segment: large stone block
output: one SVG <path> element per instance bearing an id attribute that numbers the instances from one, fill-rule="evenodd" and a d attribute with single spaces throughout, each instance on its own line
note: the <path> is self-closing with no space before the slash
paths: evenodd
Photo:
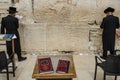
<path id="1" fill-rule="evenodd" d="M 65 50 L 68 51 L 88 51 L 88 44 L 89 28 L 84 27 L 84 25 L 80 25 L 78 26 L 74 24 L 74 26 L 71 24 L 64 24 L 60 25 L 62 24 L 56 24 L 60 26 L 55 26 L 54 24 L 52 25 L 48 25 L 47 30 L 47 40 L 46 38 L 47 42 L 47 48 L 48 50 L 52 50 L 65 51 Z M 84 28 L 81 28 L 82 27 Z"/>
<path id="2" fill-rule="evenodd" d="M 9 7 L 10 5 L 11 7 L 11 0 L 0 0 L 0 9 L 8 9 Z"/>
<path id="3" fill-rule="evenodd" d="M 84 27 L 83 25 L 84 28 L 81 29 L 80 26 L 75 27 L 70 25 L 69 26 L 65 24 L 60 25 L 59 23 L 59 27 L 57 23 L 56 25 L 54 24 L 46 24 L 40 23 L 42 24 L 25 25 L 28 27 L 24 27 L 24 46 L 25 50 L 36 51 L 49 51 L 53 50 L 64 51 L 88 51 L 89 29 Z"/>
<path id="4" fill-rule="evenodd" d="M 24 27 L 24 38 L 23 36 L 24 40 L 24 44 L 25 48 L 24 46 L 26 52 L 27 51 L 45 51 L 46 49 L 46 26 L 43 24 L 36 24 L 32 25 L 24 25 L 27 27 Z"/>

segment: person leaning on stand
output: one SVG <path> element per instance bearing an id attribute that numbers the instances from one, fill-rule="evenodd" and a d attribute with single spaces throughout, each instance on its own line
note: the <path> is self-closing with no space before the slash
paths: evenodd
<path id="1" fill-rule="evenodd" d="M 115 50 L 115 40 L 116 28 L 119 28 L 119 18 L 113 15 L 113 13 L 115 10 L 113 8 L 109 7 L 108 8 L 104 10 L 104 12 L 106 15 L 106 17 L 104 17 L 102 22 L 100 26 L 100 28 L 104 29 L 103 30 L 102 37 L 103 51 L 103 56 L 101 56 L 101 58 L 106 59 L 107 57 L 107 51 L 110 51 L 111 56 L 112 55 L 116 55 Z"/>
<path id="2" fill-rule="evenodd" d="M 26 57 L 22 57 L 21 54 L 21 50 L 20 39 L 18 30 L 19 26 L 19 23 L 17 18 L 15 17 L 17 12 L 15 7 L 9 7 L 9 11 L 8 9 L 9 15 L 7 16 L 2 18 L 1 25 L 1 34 L 15 34 L 17 38 L 14 40 L 14 50 L 17 55 L 18 59 L 18 61 L 22 61 L 28 59 Z M 12 52 L 12 41 L 6 41 L 6 46 L 8 55 L 12 60 L 13 56 L 11 58 Z"/>

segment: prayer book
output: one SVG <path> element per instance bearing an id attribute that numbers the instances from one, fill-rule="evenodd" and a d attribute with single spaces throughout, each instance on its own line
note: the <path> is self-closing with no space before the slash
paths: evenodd
<path id="1" fill-rule="evenodd" d="M 70 62 L 69 60 L 61 60 L 61 58 L 58 62 L 57 68 L 56 71 L 58 73 L 68 73 Z"/>
<path id="2" fill-rule="evenodd" d="M 50 73 L 55 72 L 53 70 L 53 66 L 51 60 L 51 58 L 49 57 L 45 57 L 47 58 L 39 58 L 38 60 L 38 64 L 39 72 L 42 73 Z"/>

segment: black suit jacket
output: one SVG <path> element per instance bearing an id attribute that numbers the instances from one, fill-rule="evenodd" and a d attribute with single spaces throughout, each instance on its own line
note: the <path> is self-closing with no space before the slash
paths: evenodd
<path id="1" fill-rule="evenodd" d="M 5 34 L 5 30 L 6 32 L 6 34 L 18 34 L 18 30 L 17 30 L 19 27 L 18 19 L 13 16 L 9 15 L 7 16 L 2 18 L 1 25 L 1 34 Z"/>
<path id="2" fill-rule="evenodd" d="M 109 16 L 104 17 L 102 23 L 100 27 L 103 28 L 103 35 L 112 36 L 110 35 L 115 35 L 115 32 L 116 28 L 119 28 L 119 18 L 115 16 L 111 15 L 107 15 Z"/>

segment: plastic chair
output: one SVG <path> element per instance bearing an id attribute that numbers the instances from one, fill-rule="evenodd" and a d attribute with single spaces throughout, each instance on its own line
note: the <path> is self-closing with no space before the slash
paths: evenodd
<path id="1" fill-rule="evenodd" d="M 104 72 L 103 76 L 103 80 L 106 80 L 106 75 L 113 76 L 115 76 L 115 79 L 113 80 L 117 80 L 117 76 L 120 76 L 120 73 L 109 72 L 108 69 L 106 72 L 106 61 L 104 61 L 100 58 L 101 57 L 95 56 L 95 67 L 94 80 L 96 80 L 97 70 L 98 65 Z"/>

